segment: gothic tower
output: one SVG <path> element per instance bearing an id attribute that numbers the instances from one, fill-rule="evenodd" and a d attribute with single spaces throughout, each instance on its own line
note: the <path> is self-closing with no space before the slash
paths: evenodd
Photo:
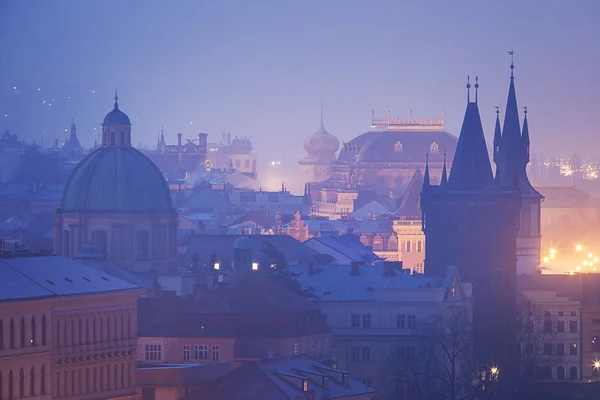
<path id="1" fill-rule="evenodd" d="M 512 188 L 502 189 L 494 179 L 485 141 L 477 101 L 478 82 L 475 86 L 475 102 L 471 101 L 469 92 L 466 110 L 452 167 L 447 182 L 443 179 L 440 185 L 431 185 L 427 165 L 421 197 L 421 207 L 423 215 L 423 228 L 426 240 L 425 251 L 425 275 L 442 276 L 445 266 L 456 266 L 463 281 L 472 283 L 474 296 L 473 313 L 475 351 L 480 361 L 490 365 L 509 365 L 515 349 L 513 329 L 516 325 L 509 322 L 515 319 L 516 244 L 518 228 L 518 219 L 521 197 L 519 192 Z M 467 84 L 468 91 L 472 85 Z"/>
<path id="2" fill-rule="evenodd" d="M 530 158 L 530 142 L 527 115 L 527 108 L 524 109 L 524 119 L 522 132 L 519 119 L 514 80 L 514 63 L 511 62 L 510 84 L 502 131 L 500 128 L 499 110 L 497 115 L 494 138 L 494 162 L 496 163 L 497 177 L 500 186 L 505 189 L 510 188 L 517 188 L 522 196 L 520 215 L 520 227 L 517 240 L 517 273 L 532 273 L 540 264 L 541 230 L 540 224 L 541 204 L 543 196 L 532 187 L 527 175 L 526 168 Z"/>

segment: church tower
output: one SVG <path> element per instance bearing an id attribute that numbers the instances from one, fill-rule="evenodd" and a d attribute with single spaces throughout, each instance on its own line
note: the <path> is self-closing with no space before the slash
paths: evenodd
<path id="1" fill-rule="evenodd" d="M 515 188 L 502 188 L 494 178 L 484 136 L 477 100 L 479 86 L 476 78 L 475 89 L 475 101 L 471 101 L 470 92 L 471 84 L 467 84 L 468 94 L 466 110 L 451 170 L 447 182 L 443 179 L 440 185 L 432 185 L 429 179 L 429 166 L 426 167 L 421 198 L 421 205 L 426 243 L 425 248 L 425 275 L 442 276 L 446 266 L 456 266 L 463 281 L 472 283 L 474 297 L 473 314 L 475 351 L 480 361 L 489 365 L 506 366 L 511 362 L 510 356 L 514 353 L 514 324 L 509 323 L 515 319 L 516 246 L 521 195 Z"/>
<path id="2" fill-rule="evenodd" d="M 520 125 L 514 80 L 514 65 L 512 61 L 509 69 L 511 69 L 509 90 L 502 131 L 500 131 L 499 110 L 497 114 L 494 139 L 494 161 L 496 165 L 498 182 L 502 188 L 517 188 L 522 196 L 520 215 L 520 227 L 517 240 L 517 273 L 533 273 L 540 264 L 541 230 L 541 203 L 544 197 L 532 187 L 527 175 L 526 168 L 530 159 L 530 142 L 526 106 L 524 110 L 524 120 L 522 130 Z"/>

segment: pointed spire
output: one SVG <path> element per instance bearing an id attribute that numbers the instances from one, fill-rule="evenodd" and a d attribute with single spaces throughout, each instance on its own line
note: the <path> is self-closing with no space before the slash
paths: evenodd
<path id="1" fill-rule="evenodd" d="M 470 77 L 468 74 L 467 81 L 467 86 L 466 84 L 467 92 L 467 102 L 470 103 L 470 90 L 471 86 L 470 81 Z"/>
<path id="2" fill-rule="evenodd" d="M 444 186 L 447 182 L 447 168 L 446 164 L 447 154 L 446 150 L 444 151 L 443 162 L 443 167 L 441 181 L 440 186 Z"/>
<path id="3" fill-rule="evenodd" d="M 430 187 L 431 183 L 430 182 L 429 161 L 429 152 L 427 152 L 426 155 L 426 163 L 424 176 L 423 181 L 423 187 L 426 188 Z"/>
<path id="4" fill-rule="evenodd" d="M 519 141 L 521 135 L 520 130 L 520 126 L 518 108 L 516 97 L 516 93 L 514 81 L 514 63 L 512 59 L 514 52 L 510 50 L 511 59 L 511 63 L 510 67 L 511 71 L 509 90 L 502 133 L 503 140 L 507 153 L 513 153 Z"/>
<path id="5" fill-rule="evenodd" d="M 496 118 L 494 135 L 493 144 L 494 148 L 493 153 L 493 160 L 496 164 L 498 167 L 499 160 L 499 156 L 502 136 L 501 138 L 501 130 L 500 126 L 499 115 L 500 111 L 498 106 L 496 106 Z"/>
<path id="6" fill-rule="evenodd" d="M 117 109 L 118 109 L 119 105 L 118 107 L 118 89 L 116 86 L 115 90 L 115 94 L 114 101 L 115 99 L 114 108 Z"/>
<path id="7" fill-rule="evenodd" d="M 513 73 L 514 67 L 514 50 L 510 49 L 512 50 L 508 52 L 511 57 L 511 63 L 510 67 L 511 71 L 511 77 L 512 79 L 514 77 Z"/>
<path id="8" fill-rule="evenodd" d="M 521 139 L 522 141 L 525 157 L 526 162 L 529 162 L 530 158 L 530 141 L 528 128 L 527 113 L 527 107 L 523 107 L 524 109 L 524 119 L 522 137 Z"/>

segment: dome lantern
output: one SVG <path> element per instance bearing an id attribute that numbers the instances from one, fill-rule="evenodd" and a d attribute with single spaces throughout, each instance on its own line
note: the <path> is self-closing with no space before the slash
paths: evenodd
<path id="1" fill-rule="evenodd" d="M 102 146 L 107 147 L 111 146 L 118 147 L 131 147 L 131 125 L 129 117 L 119 109 L 118 98 L 118 89 L 115 87 L 114 109 L 105 116 L 102 126 Z"/>

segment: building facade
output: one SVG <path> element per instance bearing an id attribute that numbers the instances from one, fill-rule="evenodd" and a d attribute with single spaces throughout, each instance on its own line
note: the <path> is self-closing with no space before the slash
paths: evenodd
<path id="1" fill-rule="evenodd" d="M 1 260 L 0 302 L 0 396 L 4 399 L 29 398 L 49 399 L 62 398 L 85 399 L 109 399 L 138 400 L 136 377 L 137 299 L 143 292 L 136 286 L 108 275 L 82 261 L 64 259 L 56 257 L 27 257 Z"/>

